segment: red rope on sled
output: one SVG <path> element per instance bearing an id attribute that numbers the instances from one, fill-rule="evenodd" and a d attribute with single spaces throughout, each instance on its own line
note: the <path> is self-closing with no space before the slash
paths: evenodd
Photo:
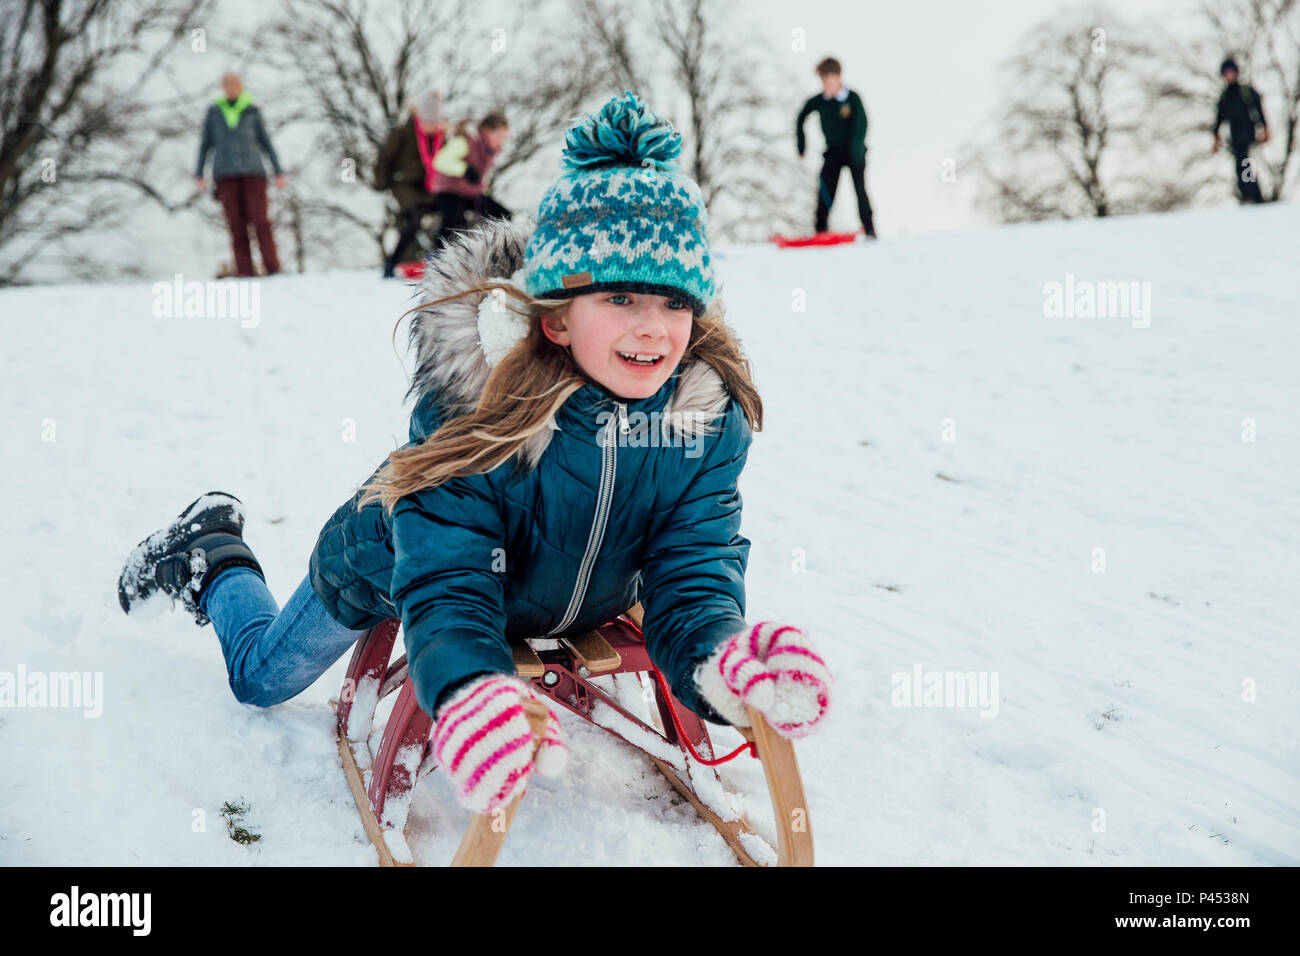
<path id="1" fill-rule="evenodd" d="M 652 666 L 651 671 L 660 688 L 677 733 L 679 741 L 683 742 L 693 758 L 702 764 L 708 766 L 716 766 L 733 760 L 747 749 L 753 757 L 758 757 L 756 745 L 751 742 L 746 742 L 727 755 L 714 759 L 706 759 L 696 751 L 680 722 L 673 700 L 665 680 L 658 668 Z"/>
<path id="2" fill-rule="evenodd" d="M 683 742 L 691 755 L 695 760 L 706 766 L 716 766 L 733 760 L 747 749 L 754 758 L 758 757 L 756 744 L 747 741 L 730 753 L 720 758 L 706 759 L 697 752 L 682 726 L 674 703 L 674 699 L 660 670 L 651 664 L 651 672 L 657 682 L 675 728 L 679 741 Z M 638 636 L 643 638 L 643 630 L 629 617 L 624 615 L 619 618 L 634 629 Z"/>

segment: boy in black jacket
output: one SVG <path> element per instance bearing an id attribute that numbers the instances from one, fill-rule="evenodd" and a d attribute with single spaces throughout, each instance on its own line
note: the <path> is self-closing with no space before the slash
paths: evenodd
<path id="1" fill-rule="evenodd" d="M 810 98 L 802 108 L 796 121 L 796 139 L 799 156 L 803 158 L 806 148 L 804 121 L 813 112 L 818 113 L 827 147 L 821 172 L 819 193 L 815 216 L 815 232 L 826 232 L 829 211 L 834 199 L 841 171 L 845 166 L 849 168 L 858 200 L 859 216 L 867 238 L 875 238 L 872 213 L 865 186 L 865 165 L 867 120 L 865 108 L 859 95 L 842 84 L 840 63 L 828 57 L 819 62 L 815 68 L 823 84 L 823 92 Z"/>
<path id="2" fill-rule="evenodd" d="M 1263 127 L 1257 141 L 1262 144 L 1269 140 L 1269 132 L 1262 108 L 1262 99 L 1259 93 L 1247 84 L 1238 82 L 1239 73 L 1236 62 L 1229 57 L 1221 66 L 1221 74 L 1226 84 L 1219 99 L 1213 131 L 1214 138 L 1212 150 L 1217 152 L 1221 145 L 1219 130 L 1226 119 L 1229 125 L 1230 142 L 1235 159 L 1237 186 L 1243 202 L 1263 202 L 1253 163 L 1249 159 L 1249 149 L 1256 140 L 1256 127 Z"/>

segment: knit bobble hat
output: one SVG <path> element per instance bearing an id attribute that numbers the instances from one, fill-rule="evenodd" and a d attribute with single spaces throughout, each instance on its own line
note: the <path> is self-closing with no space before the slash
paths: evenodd
<path id="1" fill-rule="evenodd" d="M 422 122 L 433 125 L 441 121 L 442 117 L 442 103 L 439 91 L 430 89 L 421 94 L 415 102 L 415 112 Z"/>
<path id="2" fill-rule="evenodd" d="M 560 178 L 542 195 L 536 225 L 525 251 L 524 291 L 536 297 L 567 298 L 599 291 L 638 292 L 679 298 L 689 304 L 696 316 L 702 315 L 714 296 L 715 284 L 707 234 L 707 211 L 697 184 L 674 162 L 681 152 L 682 139 L 667 120 L 656 115 L 631 92 L 623 93 L 567 130 Z"/>

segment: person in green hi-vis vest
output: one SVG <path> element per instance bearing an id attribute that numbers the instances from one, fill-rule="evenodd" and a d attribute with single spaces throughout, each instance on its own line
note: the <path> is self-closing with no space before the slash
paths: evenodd
<path id="1" fill-rule="evenodd" d="M 273 167 L 278 188 L 284 188 L 285 177 L 256 105 L 237 74 L 227 72 L 222 78 L 223 97 L 217 97 L 209 108 L 204 121 L 195 178 L 199 190 L 207 189 L 204 173 L 208 155 L 212 154 L 212 178 L 229 227 L 238 276 L 254 276 L 248 230 L 253 228 L 266 274 L 271 275 L 281 271 L 267 208 L 266 172 L 262 156 L 264 152 Z"/>
<path id="2" fill-rule="evenodd" d="M 812 97 L 805 103 L 796 120 L 796 143 L 799 156 L 803 158 L 806 148 L 804 122 L 814 112 L 819 115 L 826 145 L 823 164 L 819 178 L 819 193 L 816 207 L 814 228 L 817 233 L 827 232 L 829 212 L 834 200 L 841 172 L 845 167 L 849 169 L 857 198 L 859 217 L 866 237 L 875 238 L 872 209 L 866 192 L 865 179 L 867 116 L 861 97 L 842 83 L 840 62 L 828 56 L 817 64 L 815 71 L 822 80 L 823 92 Z"/>

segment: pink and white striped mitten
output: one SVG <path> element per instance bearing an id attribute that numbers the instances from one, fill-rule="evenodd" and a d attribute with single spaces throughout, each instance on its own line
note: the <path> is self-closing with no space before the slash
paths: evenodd
<path id="1" fill-rule="evenodd" d="M 813 731 L 828 711 L 833 682 L 824 661 L 810 648 L 805 634 L 796 627 L 765 621 L 734 635 L 720 646 L 696 673 L 697 686 L 703 698 L 734 726 L 750 726 L 745 704 L 761 712 L 779 734 L 788 738 L 805 736 Z"/>
<path id="2" fill-rule="evenodd" d="M 547 707 L 547 729 L 534 757 L 533 734 L 522 703 L 529 698 L 545 705 L 544 698 L 518 677 L 496 674 L 473 680 L 455 692 L 440 709 L 432 737 L 434 757 L 455 783 L 458 802 L 476 813 L 488 813 L 505 806 L 517 795 L 522 794 L 534 769 L 546 776 L 559 776 L 567 761 L 568 749 L 561 737 L 559 722 Z"/>

